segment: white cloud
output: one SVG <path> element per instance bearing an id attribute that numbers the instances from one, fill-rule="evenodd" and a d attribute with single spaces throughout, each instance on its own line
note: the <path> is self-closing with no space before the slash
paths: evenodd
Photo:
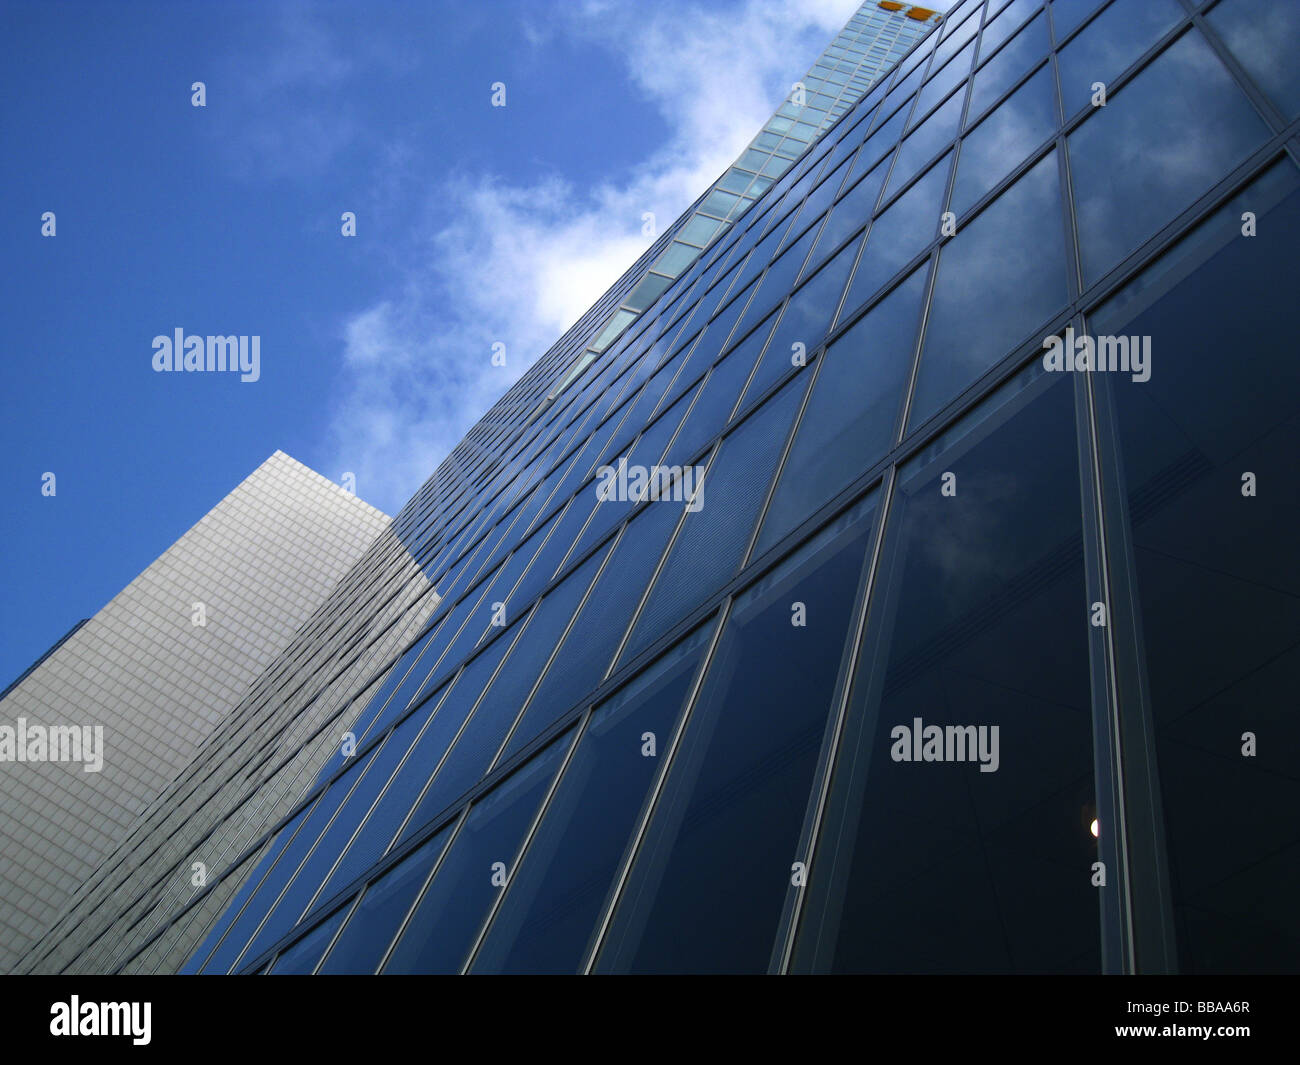
<path id="1" fill-rule="evenodd" d="M 743 0 L 724 9 L 702 2 L 646 5 L 625 0 L 592 0 L 570 10 L 559 30 L 606 48 L 620 59 L 634 85 L 659 109 L 671 131 L 666 143 L 655 146 L 625 180 L 614 184 L 596 173 L 590 186 L 581 189 L 552 178 L 515 186 L 490 173 L 456 173 L 439 183 L 438 202 L 451 205 L 453 221 L 424 233 L 423 254 L 407 268 L 401 292 L 354 315 L 345 325 L 345 386 L 332 426 L 339 467 L 357 473 L 359 495 L 391 513 L 401 506 L 492 402 L 604 292 L 651 242 L 641 231 L 642 212 L 652 211 L 662 226 L 674 219 L 738 156 L 784 95 L 858 6 L 856 0 Z M 506 370 L 490 365 L 491 345 L 506 343 Z"/>

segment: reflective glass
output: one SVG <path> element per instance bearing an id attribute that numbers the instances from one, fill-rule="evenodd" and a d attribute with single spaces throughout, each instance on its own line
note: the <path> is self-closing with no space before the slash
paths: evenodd
<path id="1" fill-rule="evenodd" d="M 515 859 L 571 737 L 567 735 L 553 743 L 472 806 L 383 969 L 384 974 L 459 973 L 495 899 L 513 871 Z"/>
<path id="2" fill-rule="evenodd" d="M 320 969 L 321 974 L 372 974 L 378 966 L 447 841 L 451 830 L 449 826 L 443 829 L 369 886 Z"/>
<path id="3" fill-rule="evenodd" d="M 1001 94 L 1005 92 L 1043 56 L 1047 53 L 1049 45 L 1046 15 L 1039 14 L 1003 49 L 976 72 L 972 88 L 970 106 L 967 116 L 967 126 L 971 125 Z"/>
<path id="4" fill-rule="evenodd" d="M 471 970 L 483 973 L 573 973 L 579 971 L 589 952 L 601 913 L 671 739 L 711 627 L 707 625 L 663 656 L 606 703 L 595 710 Z"/>
<path id="5" fill-rule="evenodd" d="M 766 550 L 886 454 L 894 441 L 900 409 L 911 370 L 927 270 L 922 266 L 828 348 L 821 359 L 813 389 L 772 500 L 755 552 Z"/>
<path id="6" fill-rule="evenodd" d="M 933 167 L 879 216 L 868 233 L 865 249 L 850 286 L 845 306 L 846 314 L 861 305 L 931 242 L 938 233 L 951 158 L 951 153 Z"/>
<path id="7" fill-rule="evenodd" d="M 1295 767 L 1300 740 L 1294 693 L 1300 682 L 1300 574 L 1294 532 L 1300 525 L 1300 364 L 1294 356 L 1294 254 L 1300 242 L 1300 183 L 1291 162 L 1285 162 L 1243 191 L 1091 318 L 1092 332 L 1149 344 L 1146 380 L 1120 373 L 1095 374 L 1115 408 L 1146 680 L 1158 767 L 1179 970 L 1185 973 L 1295 972 L 1300 954 L 1300 921 L 1294 899 L 1300 847 L 1295 820 L 1300 794 Z M 1244 211 L 1257 215 L 1257 236 L 1241 236 Z"/>
<path id="8" fill-rule="evenodd" d="M 1057 153 L 1049 153 L 943 247 L 940 255 L 933 299 L 908 422 L 910 428 L 920 424 L 1009 352 L 1068 299 L 1068 289 Z"/>
<path id="9" fill-rule="evenodd" d="M 768 967 L 779 917 L 786 896 L 818 755 L 823 740 L 874 516 L 873 500 L 859 505 L 738 598 L 713 657 L 596 965 L 598 972 L 762 972 Z"/>
<path id="10" fill-rule="evenodd" d="M 951 208 L 959 216 L 970 206 L 1025 159 L 1031 150 L 1039 145 L 1058 128 L 1054 86 L 1050 65 L 1045 65 L 962 140 Z"/>
<path id="11" fill-rule="evenodd" d="M 803 379 L 795 378 L 721 443 L 721 448 L 704 477 L 696 483 L 694 499 L 660 573 L 652 587 L 623 657 L 625 661 L 639 653 L 734 574 L 746 551 L 752 531 L 805 386 Z"/>
<path id="12" fill-rule="evenodd" d="M 1067 117 L 1090 104 L 1096 82 L 1108 83 L 1183 18 L 1184 12 L 1176 0 L 1145 0 L 1138 4 L 1113 3 L 1059 52 L 1059 63 L 1064 110 Z"/>
<path id="13" fill-rule="evenodd" d="M 1224 40 L 1240 63 L 1259 84 L 1285 117 L 1293 118 L 1300 114 L 1300 67 L 1295 58 L 1295 43 L 1300 40 L 1300 5 L 1288 0 L 1245 1 L 1225 0 L 1210 11 L 1207 17 L 1209 24 Z"/>
<path id="14" fill-rule="evenodd" d="M 849 711 L 817 853 L 813 857 L 792 968 L 824 972 L 1096 972 L 1100 967 L 1099 893 L 1088 874 L 1099 850 L 1083 816 L 1093 802 L 1092 716 L 1090 708 L 1088 594 L 1084 573 L 1072 379 L 1034 366 L 900 470 Z"/>
<path id="15" fill-rule="evenodd" d="M 1270 135 L 1266 126 L 1199 35 L 1191 32 L 1176 42 L 1069 136 L 1068 144 L 1086 284 L 1095 280 L 1210 187 Z"/>

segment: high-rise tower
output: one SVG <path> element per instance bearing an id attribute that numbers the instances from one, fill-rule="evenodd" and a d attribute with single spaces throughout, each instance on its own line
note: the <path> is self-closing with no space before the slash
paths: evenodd
<path id="1" fill-rule="evenodd" d="M 22 961 L 25 970 L 238 972 L 801 971 L 1121 972 L 1294 970 L 1300 939 L 1293 907 L 1300 576 L 1294 562 L 1300 381 L 1285 323 L 1300 231 L 1300 89 L 1285 50 L 1299 28 L 1294 5 L 1233 0 L 962 0 L 659 293 L 569 375 L 631 289 L 613 289 L 469 432 L 275 666 Z M 188 880 L 192 862 L 213 870 L 203 889 Z M 384 634 L 401 631 L 401 654 L 382 652 Z"/>

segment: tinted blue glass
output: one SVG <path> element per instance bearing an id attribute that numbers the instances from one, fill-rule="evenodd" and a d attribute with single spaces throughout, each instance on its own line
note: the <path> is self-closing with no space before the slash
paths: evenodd
<path id="1" fill-rule="evenodd" d="M 1064 110 L 1067 117 L 1089 104 L 1096 82 L 1108 83 L 1183 18 L 1185 12 L 1175 0 L 1146 0 L 1139 4 L 1112 4 L 1061 50 L 1058 57 Z"/>
<path id="2" fill-rule="evenodd" d="M 659 469 L 659 461 L 686 413 L 693 398 L 693 392 L 687 392 L 656 420 L 641 437 L 628 457 L 627 470 L 634 471 L 639 467 L 649 471 Z M 574 549 L 573 557 L 577 558 L 624 520 L 641 500 L 630 492 L 620 498 L 601 499 L 597 490 L 597 503 L 593 516 Z M 617 470 L 613 467 L 609 476 L 614 476 Z"/>
<path id="3" fill-rule="evenodd" d="M 880 215 L 872 225 L 861 260 L 854 275 L 845 304 L 846 313 L 859 306 L 897 273 L 904 265 L 933 240 L 938 231 L 951 159 L 950 153 Z"/>
<path id="4" fill-rule="evenodd" d="M 536 607 L 510 654 L 449 751 L 403 834 L 407 836 L 476 783 L 491 765 L 510 728 L 593 579 L 605 552 L 603 548 L 567 577 Z"/>
<path id="5" fill-rule="evenodd" d="M 916 174 L 920 167 L 930 160 L 941 150 L 950 144 L 958 131 L 964 100 L 963 93 L 955 93 L 902 142 L 886 187 L 886 198 L 902 187 Z"/>
<path id="6" fill-rule="evenodd" d="M 1052 0 L 1051 9 L 1055 39 L 1059 42 L 1100 6 L 1101 0 Z"/>
<path id="7" fill-rule="evenodd" d="M 1300 66 L 1295 62 L 1294 43 L 1300 39 L 1300 6 L 1287 0 L 1273 0 L 1267 3 L 1244 3 L 1240 0 L 1226 0 L 1209 11 L 1208 22 L 1225 41 L 1237 59 L 1260 85 L 1285 117 L 1293 118 L 1300 113 Z"/>
<path id="8" fill-rule="evenodd" d="M 765 344 L 776 321 L 774 314 L 730 352 L 716 365 L 700 390 L 681 430 L 664 457 L 664 465 L 673 466 L 696 460 L 703 445 L 713 440 L 727 424 L 741 390 L 752 371 L 754 362 Z"/>
<path id="9" fill-rule="evenodd" d="M 1038 60 L 1047 53 L 1049 45 L 1046 14 L 1039 14 L 1004 48 L 978 70 L 974 78 L 967 120 L 968 127 L 1003 93 Z"/>
<path id="10" fill-rule="evenodd" d="M 434 707 L 428 704 L 404 720 L 383 743 L 367 771 L 348 797 L 332 825 L 326 831 L 316 849 L 300 871 L 281 905 L 289 907 L 290 903 L 306 905 L 307 900 L 321 887 L 315 905 L 331 902 L 331 892 L 343 887 L 370 864 L 343 863 L 329 875 L 328 882 L 322 887 L 321 882 L 359 828 L 402 763 L 427 722 Z M 385 839 L 372 838 L 362 852 L 378 847 L 377 858 L 391 838 L 391 830 Z M 367 820 L 365 835 L 373 838 L 381 834 L 371 831 L 371 823 Z M 350 866 L 352 872 L 339 874 Z"/>
<path id="11" fill-rule="evenodd" d="M 795 293 L 781 315 L 759 365 L 745 392 L 742 403 L 748 406 L 795 364 L 796 345 L 800 345 L 806 361 L 807 353 L 814 351 L 833 325 L 849 271 L 857 251 L 856 243 L 851 242 Z"/>
<path id="12" fill-rule="evenodd" d="M 909 111 L 905 108 L 896 113 L 886 121 L 865 141 L 862 149 L 855 159 L 847 180 L 851 180 L 878 162 L 890 152 L 897 144 Z"/>
<path id="13" fill-rule="evenodd" d="M 637 654 L 732 576 L 741 562 L 806 383 L 796 377 L 725 440 L 707 473 L 696 485 L 695 498 L 663 568 L 653 586 L 623 657 L 625 661 Z"/>
<path id="14" fill-rule="evenodd" d="M 361 975 L 374 973 L 450 836 L 449 827 L 441 830 L 378 880 L 369 885 L 360 903 L 355 909 L 320 969 L 322 975 L 344 974 Z"/>
<path id="15" fill-rule="evenodd" d="M 631 522 L 617 544 L 592 593 L 569 633 L 506 747 L 503 757 L 508 759 L 543 732 L 582 697 L 601 683 L 634 612 L 682 513 L 683 504 L 666 498 L 649 505 Z"/>
<path id="16" fill-rule="evenodd" d="M 1014 2 L 1004 7 L 1000 12 L 996 11 L 996 5 L 991 5 L 991 12 L 995 12 L 985 27 L 981 37 L 978 61 L 983 63 L 1024 24 L 1028 17 L 1042 6 L 1042 0 L 1014 0 Z"/>
<path id="17" fill-rule="evenodd" d="M 212 973 L 225 973 L 251 932 L 251 927 L 246 927 L 241 936 L 238 931 L 233 939 L 227 936 L 221 948 L 214 956 L 213 950 L 241 915 L 242 908 L 260 884 L 266 872 L 281 853 L 300 826 L 310 807 L 297 814 L 277 835 L 258 861 L 256 866 L 227 904 L 220 918 L 204 938 L 179 973 L 187 975 L 202 971 Z"/>
<path id="18" fill-rule="evenodd" d="M 441 702 L 429 727 L 433 744 L 430 749 L 439 761 L 423 767 L 425 782 L 432 782 L 406 821 L 398 842 L 403 842 L 425 827 L 429 819 L 439 813 L 464 790 L 437 786 L 437 773 L 464 727 L 466 720 L 517 634 L 508 631 L 475 657 L 441 696 Z M 418 772 L 421 767 L 412 766 L 411 772 Z"/>
<path id="19" fill-rule="evenodd" d="M 822 742 L 871 529 L 874 505 L 859 505 L 738 599 L 711 662 L 596 966 L 600 972 L 762 972 L 768 965 Z M 792 603 L 804 604 L 806 625 L 792 625 Z"/>
<path id="20" fill-rule="evenodd" d="M 450 713 L 440 718 L 434 717 L 415 742 L 406 759 L 395 773 L 369 815 L 362 830 L 350 844 L 319 896 L 324 900 L 362 874 L 383 855 L 447 749 L 460 722 Z M 413 720 L 426 721 L 427 716 L 422 709 L 411 716 Z M 431 700 L 427 705 L 430 713 L 437 708 L 439 700 Z"/>
<path id="21" fill-rule="evenodd" d="M 889 166 L 883 162 L 855 185 L 836 203 L 822 232 L 814 256 L 814 262 L 835 249 L 849 236 L 862 228 L 870 218 Z"/>
<path id="22" fill-rule="evenodd" d="M 957 17 L 965 19 L 954 27 L 950 22 L 943 39 L 935 51 L 934 58 L 931 64 L 931 69 L 937 69 L 941 67 L 964 46 L 970 41 L 979 30 L 982 22 L 981 12 L 977 9 L 972 9 L 969 13 L 963 12 Z"/>
<path id="23" fill-rule="evenodd" d="M 1099 851 L 1082 815 L 1094 798 L 1088 651 L 1088 590 L 1084 574 L 1072 380 L 1034 368 L 900 471 L 858 671 L 817 854 L 813 858 L 793 968 L 845 972 L 1096 972 L 1100 966 L 1099 892 L 1087 874 Z M 946 474 L 955 477 L 956 495 L 942 492 Z"/>
<path id="24" fill-rule="evenodd" d="M 473 806 L 429 885 L 420 900 L 383 970 L 386 974 L 455 973 L 462 967 L 500 888 L 494 881 L 502 871 L 507 879 L 514 871 L 515 859 L 571 737 L 566 735 L 552 744 Z"/>
<path id="25" fill-rule="evenodd" d="M 909 427 L 918 426 L 1012 349 L 1067 301 L 1068 292 L 1057 157 L 1053 150 L 944 246 L 940 256 L 934 294 L 909 417 Z"/>
<path id="26" fill-rule="evenodd" d="M 275 960 L 269 971 L 272 975 L 302 975 L 312 973 L 334 936 L 347 913 L 349 907 L 345 906 L 335 912 L 284 950 Z"/>
<path id="27" fill-rule="evenodd" d="M 1268 136 L 1268 129 L 1202 39 L 1193 32 L 1182 37 L 1070 136 L 1068 143 L 1086 284 L 1097 278 L 1210 187 Z"/>
<path id="28" fill-rule="evenodd" d="M 1040 144 L 1058 128 L 1054 86 L 1050 65 L 1045 65 L 962 140 L 951 208 L 959 216 L 1028 156 L 1029 152 Z"/>
<path id="29" fill-rule="evenodd" d="M 595 711 L 475 961 L 472 972 L 557 973 L 579 971 L 589 953 L 597 923 L 673 733 L 711 627 L 707 626 L 675 647 Z"/>
<path id="30" fill-rule="evenodd" d="M 1295 168 L 1286 161 L 1244 191 L 1095 314 L 1088 323 L 1095 334 L 1149 339 L 1148 379 L 1117 373 L 1094 374 L 1114 406 L 1119 427 L 1122 477 L 1139 608 L 1164 819 L 1179 968 L 1184 973 L 1296 972 L 1300 952 L 1300 919 L 1295 908 L 1294 875 L 1300 856 L 1294 814 L 1300 803 L 1295 763 L 1300 737 L 1294 694 L 1300 682 L 1300 565 L 1296 561 L 1295 532 L 1300 523 L 1300 363 L 1294 358 L 1294 255 L 1300 239 L 1300 194 Z M 1241 236 L 1242 212 L 1257 214 L 1257 236 Z M 1259 738 L 1256 752 L 1245 758 L 1247 735 Z M 1246 473 L 1253 475 L 1256 495 L 1247 494 Z"/>
<path id="31" fill-rule="evenodd" d="M 331 785 L 317 801 L 299 833 L 292 840 L 251 901 L 245 916 L 250 924 L 255 924 L 257 915 L 269 914 L 240 961 L 247 964 L 292 928 L 301 913 L 301 896 L 289 890 L 290 880 L 301 866 L 313 856 L 316 843 L 342 805 L 347 796 L 368 767 L 375 754 L 374 750 L 356 759 L 354 765 Z M 240 926 L 244 925 L 245 918 L 241 917 Z"/>
<path id="32" fill-rule="evenodd" d="M 963 81 L 970 72 L 975 47 L 973 41 L 960 53 L 927 82 L 920 92 L 915 110 L 909 125 L 914 128 L 932 111 L 937 104 Z"/>
<path id="33" fill-rule="evenodd" d="M 783 252 L 779 258 L 773 263 L 764 276 L 754 302 L 755 310 L 750 311 L 751 321 L 756 309 L 768 311 L 787 295 L 799 274 L 818 231 L 813 227 L 801 238 Z"/>
<path id="34" fill-rule="evenodd" d="M 886 454 L 894 441 L 899 413 L 911 369 L 927 271 L 921 267 L 827 349 L 759 537 L 755 553 L 766 550 Z"/>

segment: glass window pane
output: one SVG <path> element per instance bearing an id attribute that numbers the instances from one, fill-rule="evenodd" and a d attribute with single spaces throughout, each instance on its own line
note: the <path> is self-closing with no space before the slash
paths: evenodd
<path id="1" fill-rule="evenodd" d="M 1293 118 L 1300 114 L 1300 66 L 1295 59 L 1295 43 L 1300 40 L 1300 5 L 1288 0 L 1244 3 L 1240 0 L 1226 0 L 1209 11 L 1208 21 L 1224 40 L 1236 58 L 1287 118 Z"/>
<path id="2" fill-rule="evenodd" d="M 1101 0 L 1052 0 L 1051 9 L 1055 38 L 1058 43 L 1079 25 L 1100 6 Z"/>
<path id="3" fill-rule="evenodd" d="M 1209 188 L 1269 135 L 1269 130 L 1199 35 L 1190 32 L 1169 48 L 1069 137 L 1069 155 L 1078 217 L 1085 283 L 1091 283 Z"/>
<path id="4" fill-rule="evenodd" d="M 984 64 L 1000 45 L 1010 38 L 1025 22 L 1030 15 L 1041 7 L 1042 0 L 1016 0 L 998 13 L 994 4 L 989 8 L 993 14 L 982 34 L 978 61 Z"/>
<path id="5" fill-rule="evenodd" d="M 630 660 L 733 576 L 742 559 L 804 389 L 805 381 L 794 379 L 721 443 L 721 448 L 705 476 L 698 481 L 682 527 L 643 608 L 622 660 Z"/>
<path id="6" fill-rule="evenodd" d="M 383 970 L 385 974 L 442 974 L 459 972 L 498 893 L 513 871 L 517 854 L 563 756 L 571 735 L 565 734 L 474 804 L 451 844 L 447 854 L 421 898 Z"/>
<path id="7" fill-rule="evenodd" d="M 867 236 L 866 246 L 850 287 L 844 310 L 849 313 L 872 296 L 935 238 L 939 228 L 951 157 L 950 153 L 877 218 Z"/>
<path id="8" fill-rule="evenodd" d="M 927 272 L 924 267 L 914 273 L 825 351 L 810 397 L 759 537 L 755 553 L 766 550 L 886 454 L 894 442 L 899 412 L 911 369 Z"/>
<path id="9" fill-rule="evenodd" d="M 821 234 L 817 248 L 814 253 L 814 262 L 824 255 L 836 249 L 846 238 L 866 224 L 873 212 L 888 166 L 883 162 L 850 189 L 835 205 Z"/>
<path id="10" fill-rule="evenodd" d="M 745 391 L 741 406 L 747 406 L 792 367 L 797 345 L 801 345 L 805 356 L 816 349 L 832 326 L 857 249 L 855 243 L 851 242 L 824 267 L 795 293 L 779 319 L 759 366 Z"/>
<path id="11" fill-rule="evenodd" d="M 738 598 L 715 653 L 595 967 L 599 972 L 761 972 L 767 969 L 806 810 L 874 517 L 874 498 L 861 503 Z M 804 604 L 806 625 L 792 625 L 792 603 Z"/>
<path id="12" fill-rule="evenodd" d="M 276 959 L 269 972 L 274 975 L 303 975 L 312 973 L 334 936 L 350 908 L 350 902 L 337 910 L 314 928 L 285 949 Z"/>
<path id="13" fill-rule="evenodd" d="M 1295 356 L 1294 252 L 1300 244 L 1300 194 L 1295 168 L 1287 160 L 1242 192 L 1092 317 L 1094 334 L 1150 338 L 1149 378 L 1135 381 L 1130 374 L 1097 373 L 1098 386 L 1109 390 L 1116 411 L 1145 662 L 1163 811 L 1179 970 L 1185 973 L 1295 972 L 1300 954 L 1300 918 L 1294 901 L 1300 846 L 1295 814 L 1300 802 L 1296 764 L 1300 735 L 1294 695 L 1300 684 L 1300 572 L 1294 543 L 1300 516 L 1300 366 Z M 1257 213 L 1257 237 L 1242 238 L 1240 219 L 1244 210 Z M 1246 734 L 1258 737 L 1254 755 L 1246 757 Z M 1247 495 L 1245 474 L 1253 475 L 1255 496 Z"/>
<path id="14" fill-rule="evenodd" d="M 922 423 L 1022 341 L 1068 300 L 1068 290 L 1057 155 L 1053 150 L 945 245 L 940 254 L 934 294 L 908 423 L 910 428 Z"/>
<path id="15" fill-rule="evenodd" d="M 579 971 L 589 953 L 598 922 L 663 757 L 668 751 L 681 709 L 713 626 L 705 626 L 676 646 L 595 711 L 472 967 L 475 973 L 573 973 Z M 650 756 L 646 733 L 655 746 Z"/>
<path id="16" fill-rule="evenodd" d="M 967 77 L 970 71 L 975 46 L 973 42 L 926 83 L 919 94 L 916 108 L 909 125 L 914 127 L 950 92 Z"/>
<path id="17" fill-rule="evenodd" d="M 1033 366 L 899 472 L 863 649 L 817 854 L 813 858 L 793 965 L 800 972 L 1096 972 L 1100 967 L 1099 892 L 1088 875 L 1098 847 L 1081 815 L 1094 800 L 1087 608 L 1072 379 Z M 942 490 L 948 474 L 955 476 L 956 494 Z"/>
<path id="18" fill-rule="evenodd" d="M 922 165 L 930 160 L 942 149 L 949 145 L 958 132 L 965 94 L 959 92 L 954 94 L 902 142 L 887 184 L 886 197 L 901 188 L 915 175 Z"/>
<path id="19" fill-rule="evenodd" d="M 649 505 L 627 526 L 592 594 L 568 635 L 501 756 L 508 759 L 534 739 L 603 680 L 633 613 L 654 572 L 682 512 L 683 504 L 666 497 Z"/>
<path id="20" fill-rule="evenodd" d="M 448 839 L 451 831 L 449 827 L 441 830 L 367 888 L 365 894 L 321 967 L 321 974 L 364 975 L 374 973 Z"/>
<path id="21" fill-rule="evenodd" d="M 961 144 L 951 209 L 959 216 L 1021 162 L 1058 127 L 1054 87 L 1050 65 L 1045 65 L 966 137 Z"/>
<path id="22" fill-rule="evenodd" d="M 973 84 L 967 122 L 968 127 L 1002 94 L 1006 91 L 1048 51 L 1049 41 L 1045 15 L 1039 14 L 1001 51 L 977 71 Z"/>
<path id="23" fill-rule="evenodd" d="M 1139 4 L 1112 4 L 1060 51 L 1059 62 L 1064 111 L 1067 117 L 1090 104 L 1094 82 L 1108 83 L 1183 18 L 1185 12 L 1175 0 L 1145 0 Z"/>

